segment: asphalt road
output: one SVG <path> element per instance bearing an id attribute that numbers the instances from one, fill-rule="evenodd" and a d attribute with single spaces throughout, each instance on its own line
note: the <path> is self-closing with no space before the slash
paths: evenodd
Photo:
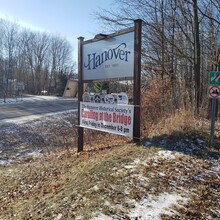
<path id="1" fill-rule="evenodd" d="M 77 100 L 62 99 L 62 100 L 45 101 L 31 102 L 27 102 L 11 104 L 6 104 L 0 105 L 0 120 L 15 118 L 27 116 L 43 114 L 71 110 L 77 109 Z"/>

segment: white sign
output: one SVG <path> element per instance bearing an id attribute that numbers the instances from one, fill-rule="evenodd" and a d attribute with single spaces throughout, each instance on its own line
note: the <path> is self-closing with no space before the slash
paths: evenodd
<path id="1" fill-rule="evenodd" d="M 117 97 L 117 104 L 128 104 L 128 100 L 129 102 L 127 94 L 123 92 L 122 92 L 118 94 Z"/>
<path id="2" fill-rule="evenodd" d="M 134 32 L 131 32 L 123 34 L 111 38 L 88 43 L 83 45 L 83 58 L 82 60 L 83 68 L 82 72 L 83 80 L 89 80 L 108 79 L 129 77 L 133 77 L 134 61 Z"/>
<path id="3" fill-rule="evenodd" d="M 105 96 L 104 100 L 105 98 L 105 103 L 112 104 L 114 104 L 114 100 L 115 102 L 114 97 L 114 96 L 110 94 L 105 95 Z"/>
<path id="4" fill-rule="evenodd" d="M 211 98 L 220 98 L 220 86 L 210 86 L 209 89 L 208 94 L 210 99 Z"/>
<path id="5" fill-rule="evenodd" d="M 98 130 L 121 135 L 133 137 L 133 124 L 134 110 L 134 106 L 132 105 L 116 105 L 112 104 L 96 103 L 80 102 L 80 126 L 83 127 Z"/>
<path id="6" fill-rule="evenodd" d="M 91 98 L 90 99 L 90 94 L 87 92 L 85 92 L 82 97 L 83 101 L 86 102 L 90 102 Z"/>

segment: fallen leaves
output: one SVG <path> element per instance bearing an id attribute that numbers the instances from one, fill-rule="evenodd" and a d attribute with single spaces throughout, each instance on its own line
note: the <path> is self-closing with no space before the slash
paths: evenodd
<path id="1" fill-rule="evenodd" d="M 166 136 L 162 135 L 151 139 L 147 145 L 140 147 L 133 144 L 125 144 L 127 139 L 123 137 L 113 140 L 114 135 L 85 130 L 87 144 L 84 152 L 78 153 L 69 147 L 67 137 L 73 135 L 66 132 L 70 129 L 68 121 L 61 125 L 55 123 L 54 127 L 46 126 L 47 123 L 36 122 L 31 125 L 26 124 L 23 128 L 14 126 L 8 130 L 5 126 L 0 135 L 5 135 L 14 139 L 7 142 L 8 146 L 14 145 L 14 156 L 19 155 L 15 147 L 20 146 L 21 153 L 29 150 L 30 143 L 39 150 L 41 144 L 44 150 L 49 146 L 43 146 L 51 141 L 48 152 L 36 160 L 30 159 L 17 160 L 18 163 L 0 167 L 0 218 L 16 219 L 74 219 L 78 218 L 91 219 L 96 214 L 114 219 L 131 219 L 135 216 L 145 218 L 133 210 L 143 209 L 147 203 L 151 208 L 154 203 L 159 202 L 162 195 L 166 195 L 170 198 L 175 195 L 179 198 L 183 198 L 180 207 L 176 201 L 169 207 L 170 213 L 160 212 L 161 219 L 215 219 L 220 218 L 219 208 L 220 186 L 219 143 L 209 140 L 205 134 L 197 132 L 175 133 Z M 55 147 L 64 143 L 66 150 L 57 152 L 52 149 L 53 142 Z M 30 139 L 29 135 L 32 130 L 39 135 L 27 145 Z M 59 135 L 59 128 L 61 137 L 55 139 L 53 133 Z M 22 134 L 26 143 L 21 142 L 22 138 L 18 136 Z M 48 137 L 42 131 L 53 134 Z"/>

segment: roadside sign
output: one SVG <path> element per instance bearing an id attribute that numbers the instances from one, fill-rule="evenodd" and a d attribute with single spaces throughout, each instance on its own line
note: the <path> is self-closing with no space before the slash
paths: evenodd
<path id="1" fill-rule="evenodd" d="M 209 86 L 208 95 L 212 100 L 211 99 L 212 104 L 211 113 L 211 134 L 210 132 L 212 139 L 214 136 L 215 123 L 216 117 L 216 111 L 217 111 L 216 107 L 218 103 L 217 100 L 218 99 L 220 98 L 220 73 L 219 71 L 214 72 L 214 71 L 209 73 Z"/>
<path id="2" fill-rule="evenodd" d="M 107 131 L 113 131 L 110 133 L 125 135 L 133 138 L 133 142 L 140 143 L 141 139 L 140 120 L 140 110 L 141 105 L 140 101 L 141 75 L 141 53 L 142 31 L 142 19 L 136 19 L 133 27 L 108 35 L 99 34 L 99 37 L 85 41 L 83 37 L 78 37 L 78 53 L 79 57 L 78 62 L 78 123 L 78 152 L 83 151 L 84 139 L 84 127 L 99 130 L 105 129 Z M 115 102 L 115 96 L 107 96 L 105 100 L 105 94 L 96 94 L 91 98 L 94 103 L 86 102 L 82 102 L 84 87 L 84 83 L 91 81 L 113 79 L 117 81 L 119 78 L 123 80 L 132 78 L 134 83 L 133 88 L 133 105 L 129 106 L 124 104 L 110 104 Z M 128 101 L 127 95 L 122 94 L 117 97 L 117 101 L 124 103 Z"/>
<path id="3" fill-rule="evenodd" d="M 220 72 L 210 72 L 209 75 L 209 84 L 213 86 L 220 86 Z"/>
<path id="4" fill-rule="evenodd" d="M 208 92 L 209 98 L 220 98 L 220 86 L 210 86 Z"/>

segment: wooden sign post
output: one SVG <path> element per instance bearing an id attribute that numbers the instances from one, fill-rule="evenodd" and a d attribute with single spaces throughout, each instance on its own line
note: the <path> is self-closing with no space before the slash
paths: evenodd
<path id="1" fill-rule="evenodd" d="M 140 142 L 140 107 L 141 101 L 140 103 L 141 93 L 141 43 L 142 35 L 141 37 L 142 29 L 142 20 L 140 19 L 136 20 L 135 21 L 135 37 L 134 56 L 134 80 L 133 99 L 133 103 L 135 107 L 134 112 L 134 126 L 133 141 L 138 142 Z"/>
<path id="2" fill-rule="evenodd" d="M 83 37 L 79 37 L 78 40 L 78 152 L 83 151 L 84 139 L 83 141 L 84 132 L 84 128 L 82 127 L 80 127 L 80 103 L 82 100 L 83 91 L 83 87 L 82 64 L 83 66 L 82 61 L 83 49 L 82 47 L 84 39 Z"/>

